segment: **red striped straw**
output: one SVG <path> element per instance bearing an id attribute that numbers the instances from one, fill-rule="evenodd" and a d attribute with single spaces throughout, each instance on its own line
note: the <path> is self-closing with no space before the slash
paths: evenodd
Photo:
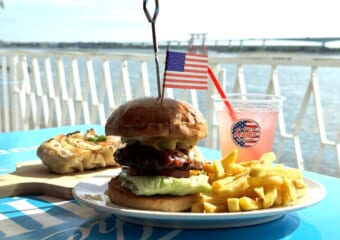
<path id="1" fill-rule="evenodd" d="M 214 73 L 210 67 L 209 65 L 208 68 L 208 73 L 216 88 L 219 94 L 226 106 L 226 107 L 229 111 L 231 117 L 234 122 L 236 120 L 236 116 L 234 110 L 229 101 L 227 101 L 227 97 L 222 88 L 219 82 Z"/>

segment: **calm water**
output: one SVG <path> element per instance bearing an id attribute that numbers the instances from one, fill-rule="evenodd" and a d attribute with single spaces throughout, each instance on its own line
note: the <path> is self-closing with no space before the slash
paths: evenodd
<path id="1" fill-rule="evenodd" d="M 311 67 L 287 66 L 280 66 L 278 70 L 281 94 L 287 98 L 284 104 L 284 116 L 286 123 L 287 132 L 291 134 L 294 130 L 294 124 L 301 106 L 302 101 L 309 83 Z M 328 139 L 334 141 L 340 128 L 340 94 L 340 68 L 321 67 L 318 73 L 320 93 L 322 100 L 323 113 Z M 319 140 L 317 132 L 317 121 L 313 107 L 314 101 L 313 96 L 309 102 L 300 133 L 303 152 L 307 166 L 312 163 L 319 147 Z M 271 69 L 270 66 L 249 65 L 244 65 L 244 75 L 246 80 L 248 92 L 265 92 L 270 78 Z M 336 152 L 334 148 L 326 148 L 323 156 L 327 156 L 327 158 L 322 166 L 324 172 L 335 172 L 337 167 Z M 226 91 L 231 93 L 236 76 L 237 66 L 232 64 L 220 66 L 226 69 L 227 77 L 227 82 Z M 293 165 L 295 164 L 294 146 L 287 140 L 282 157 L 282 160 Z M 135 61 L 129 61 L 129 75 L 132 86 L 139 78 L 139 62 Z M 152 60 L 148 65 L 149 75 L 152 85 L 152 93 L 156 95 L 157 91 L 155 76 L 154 62 Z M 120 75 L 120 61 L 111 61 L 111 69 L 112 79 L 119 79 Z M 85 76 L 85 59 L 79 60 L 80 77 L 82 80 Z M 94 71 L 99 75 L 101 68 L 101 59 L 94 59 Z M 0 73 L 0 96 L 6 83 L 2 82 L 2 76 Z M 70 70 L 67 58 L 65 62 L 67 77 Z M 133 53 L 137 50 L 125 50 L 113 50 L 119 52 L 128 52 Z M 203 108 L 205 99 L 201 96 L 199 100 Z M 120 83 L 114 80 L 113 85 L 114 89 Z M 150 50 L 137 51 L 140 52 L 150 53 Z M 55 66 L 55 59 L 52 59 L 52 66 Z M 0 97 L 1 107 L 3 99 Z M 162 72 L 163 66 L 160 67 Z M 53 76 L 56 77 L 55 71 Z M 96 78 L 100 79 L 101 75 Z"/>

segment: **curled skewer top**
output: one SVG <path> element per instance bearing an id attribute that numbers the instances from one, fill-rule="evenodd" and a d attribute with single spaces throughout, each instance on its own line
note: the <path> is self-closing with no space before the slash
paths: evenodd
<path id="1" fill-rule="evenodd" d="M 143 0 L 143 9 L 145 14 L 147 18 L 150 23 L 155 23 L 159 12 L 159 5 L 158 0 L 155 0 L 155 7 L 154 12 L 152 18 L 147 8 L 147 6 L 148 0 Z"/>
<path id="2" fill-rule="evenodd" d="M 160 73 L 159 69 L 158 50 L 158 46 L 156 36 L 156 31 L 155 24 L 159 11 L 159 4 L 158 0 L 155 0 L 155 7 L 152 17 L 147 8 L 147 6 L 148 0 L 143 0 L 143 9 L 149 23 L 150 22 L 151 23 L 152 31 L 152 36 L 154 53 L 155 57 L 156 73 L 157 80 L 158 94 L 159 98 L 161 98 L 161 92 Z"/>

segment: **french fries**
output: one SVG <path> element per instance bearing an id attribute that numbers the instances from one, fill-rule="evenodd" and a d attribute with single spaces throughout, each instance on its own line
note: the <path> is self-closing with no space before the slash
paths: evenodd
<path id="1" fill-rule="evenodd" d="M 307 187 L 303 180 L 301 170 L 286 167 L 282 164 L 276 164 L 272 163 L 276 160 L 275 154 L 271 152 L 263 154 L 259 160 L 237 163 L 237 148 L 228 155 L 222 159 L 211 162 L 204 163 L 203 169 L 209 177 L 209 181 L 212 187 L 210 193 L 200 194 L 200 198 L 192 207 L 192 212 L 204 212 L 208 213 L 223 212 L 232 212 L 249 211 L 284 206 L 292 205 L 296 204 L 299 199 L 307 193 Z"/>

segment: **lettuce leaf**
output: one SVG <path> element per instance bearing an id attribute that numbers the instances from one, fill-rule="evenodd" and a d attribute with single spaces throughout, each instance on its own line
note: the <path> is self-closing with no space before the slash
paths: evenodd
<path id="1" fill-rule="evenodd" d="M 211 186 L 208 182 L 208 176 L 204 175 L 192 176 L 188 178 L 178 178 L 162 176 L 128 176 L 123 173 L 120 177 L 123 187 L 128 188 L 132 192 L 137 195 L 145 195 L 147 196 L 159 194 L 162 195 L 168 194 L 169 195 L 178 195 L 180 196 L 189 194 L 193 194 L 203 192 L 207 192 L 211 190 Z"/>

